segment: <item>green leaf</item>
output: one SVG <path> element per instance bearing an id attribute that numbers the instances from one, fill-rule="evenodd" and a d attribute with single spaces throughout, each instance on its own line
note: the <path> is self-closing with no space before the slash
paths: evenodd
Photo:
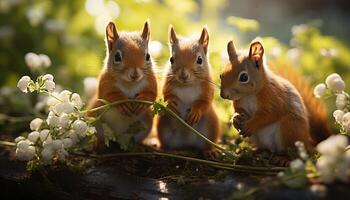
<path id="1" fill-rule="evenodd" d="M 158 101 L 153 102 L 152 109 L 152 113 L 153 115 L 160 114 L 164 112 L 165 112 L 166 109 L 164 108 L 166 108 L 168 104 L 163 99 L 159 99 Z"/>

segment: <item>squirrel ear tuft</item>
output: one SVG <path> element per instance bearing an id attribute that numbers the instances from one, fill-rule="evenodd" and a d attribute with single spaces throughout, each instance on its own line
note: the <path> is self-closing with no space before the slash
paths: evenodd
<path id="1" fill-rule="evenodd" d="M 112 48 L 114 43 L 119 37 L 118 33 L 117 32 L 116 28 L 113 22 L 109 22 L 109 23 L 106 28 L 106 40 L 108 49 L 110 52 Z"/>
<path id="2" fill-rule="evenodd" d="M 209 34 L 207 28 L 207 26 L 205 26 L 202 31 L 200 38 L 198 42 L 203 46 L 205 53 L 207 53 L 209 41 Z"/>
<path id="3" fill-rule="evenodd" d="M 169 25 L 169 41 L 171 45 L 172 45 L 178 42 L 178 39 L 175 31 L 172 25 Z"/>
<path id="4" fill-rule="evenodd" d="M 262 61 L 264 53 L 264 47 L 263 47 L 261 38 L 257 38 L 253 40 L 250 45 L 249 55 L 250 59 L 252 59 L 254 61 Z"/>
<path id="5" fill-rule="evenodd" d="M 228 42 L 227 46 L 227 50 L 230 61 L 232 61 L 236 59 L 237 57 L 237 52 L 234 44 L 232 40 Z"/>
<path id="6" fill-rule="evenodd" d="M 148 41 L 150 37 L 150 25 L 149 25 L 150 23 L 148 18 L 144 25 L 141 35 L 141 36 L 144 40 Z"/>

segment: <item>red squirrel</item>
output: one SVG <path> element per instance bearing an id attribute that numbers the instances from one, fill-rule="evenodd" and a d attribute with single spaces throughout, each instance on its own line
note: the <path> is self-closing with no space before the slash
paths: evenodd
<path id="1" fill-rule="evenodd" d="M 169 26 L 169 43 L 171 51 L 170 65 L 167 71 L 165 81 L 163 87 L 163 96 L 169 107 L 180 116 L 189 124 L 213 142 L 217 142 L 220 135 L 218 118 L 212 104 L 213 102 L 214 88 L 212 84 L 211 69 L 208 56 L 209 35 L 207 28 L 203 28 L 200 37 L 190 37 L 186 38 L 178 37 L 172 26 Z M 157 128 L 158 132 L 158 136 L 162 149 L 178 150 L 190 148 L 200 150 L 207 156 L 213 156 L 214 151 L 210 146 L 184 126 L 169 115 L 166 114 L 159 117 Z"/>
<path id="2" fill-rule="evenodd" d="M 95 95 L 90 102 L 88 108 L 94 108 L 103 105 L 98 99 L 103 99 L 112 102 L 120 100 L 135 99 L 153 101 L 157 98 L 157 82 L 153 67 L 153 63 L 152 58 L 148 51 L 148 45 L 150 37 L 150 27 L 147 20 L 141 32 L 118 32 L 113 22 L 110 22 L 106 28 L 106 42 L 107 50 L 103 68 L 98 79 L 98 88 Z M 153 117 L 151 112 L 150 105 L 139 103 L 126 103 L 113 106 L 112 108 L 102 115 L 101 121 L 108 124 L 115 132 L 124 133 L 129 127 L 129 126 L 137 121 L 141 122 L 144 129 L 136 134 L 134 138 L 137 143 L 141 143 L 151 130 L 153 122 Z M 97 131 L 98 142 L 101 146 L 104 142 L 103 131 L 100 126 Z M 97 112 L 90 112 L 89 116 L 98 116 L 102 111 Z"/>
<path id="3" fill-rule="evenodd" d="M 236 129 L 240 130 L 241 135 L 248 137 L 255 146 L 259 149 L 265 149 L 275 152 L 283 152 L 289 147 L 294 147 L 295 141 L 302 141 L 305 145 L 306 149 L 312 150 L 315 144 L 326 138 L 330 135 L 330 129 L 327 120 L 327 115 L 324 105 L 313 97 L 310 87 L 303 78 L 294 73 L 290 70 L 279 69 L 279 76 L 271 71 L 267 65 L 264 53 L 264 48 L 262 44 L 261 39 L 257 38 L 251 42 L 249 51 L 237 51 L 232 41 L 228 42 L 227 49 L 229 57 L 229 62 L 220 76 L 221 82 L 221 90 L 220 94 L 222 98 L 232 100 L 234 109 L 236 113 L 232 120 Z"/>

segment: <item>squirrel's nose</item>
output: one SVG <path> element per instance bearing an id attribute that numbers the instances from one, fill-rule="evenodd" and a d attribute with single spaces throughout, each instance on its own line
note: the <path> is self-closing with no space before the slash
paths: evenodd
<path id="1" fill-rule="evenodd" d="M 139 77 L 139 75 L 136 70 L 130 75 L 130 78 L 133 80 L 137 80 Z"/>
<path id="2" fill-rule="evenodd" d="M 188 80 L 189 76 L 187 73 L 182 72 L 179 77 L 180 79 L 184 81 Z"/>

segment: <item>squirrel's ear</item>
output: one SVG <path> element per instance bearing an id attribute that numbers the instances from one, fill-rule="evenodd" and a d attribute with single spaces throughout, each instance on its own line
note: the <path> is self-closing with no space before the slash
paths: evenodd
<path id="1" fill-rule="evenodd" d="M 263 58 L 264 52 L 264 48 L 262 44 L 262 40 L 259 38 L 257 38 L 253 40 L 250 45 L 249 55 L 250 59 L 256 62 L 257 60 L 260 64 Z"/>
<path id="2" fill-rule="evenodd" d="M 144 40 L 148 41 L 150 37 L 150 29 L 149 20 L 147 20 L 144 25 L 141 36 Z"/>
<path id="3" fill-rule="evenodd" d="M 110 52 L 112 48 L 114 43 L 119 37 L 118 33 L 117 32 L 116 28 L 113 22 L 109 22 L 109 23 L 106 28 L 106 40 L 108 48 L 108 49 Z"/>
<path id="4" fill-rule="evenodd" d="M 228 42 L 227 46 L 227 50 L 230 61 L 232 61 L 236 59 L 237 58 L 237 54 L 235 46 L 232 40 Z"/>
<path id="5" fill-rule="evenodd" d="M 206 53 L 207 53 L 209 41 L 209 34 L 206 26 L 205 26 L 202 31 L 199 41 L 199 45 L 200 44 L 203 46 L 205 54 Z"/>
<path id="6" fill-rule="evenodd" d="M 172 45 L 178 42 L 178 39 L 175 31 L 174 30 L 173 26 L 171 25 L 169 25 L 169 41 L 171 45 Z"/>

